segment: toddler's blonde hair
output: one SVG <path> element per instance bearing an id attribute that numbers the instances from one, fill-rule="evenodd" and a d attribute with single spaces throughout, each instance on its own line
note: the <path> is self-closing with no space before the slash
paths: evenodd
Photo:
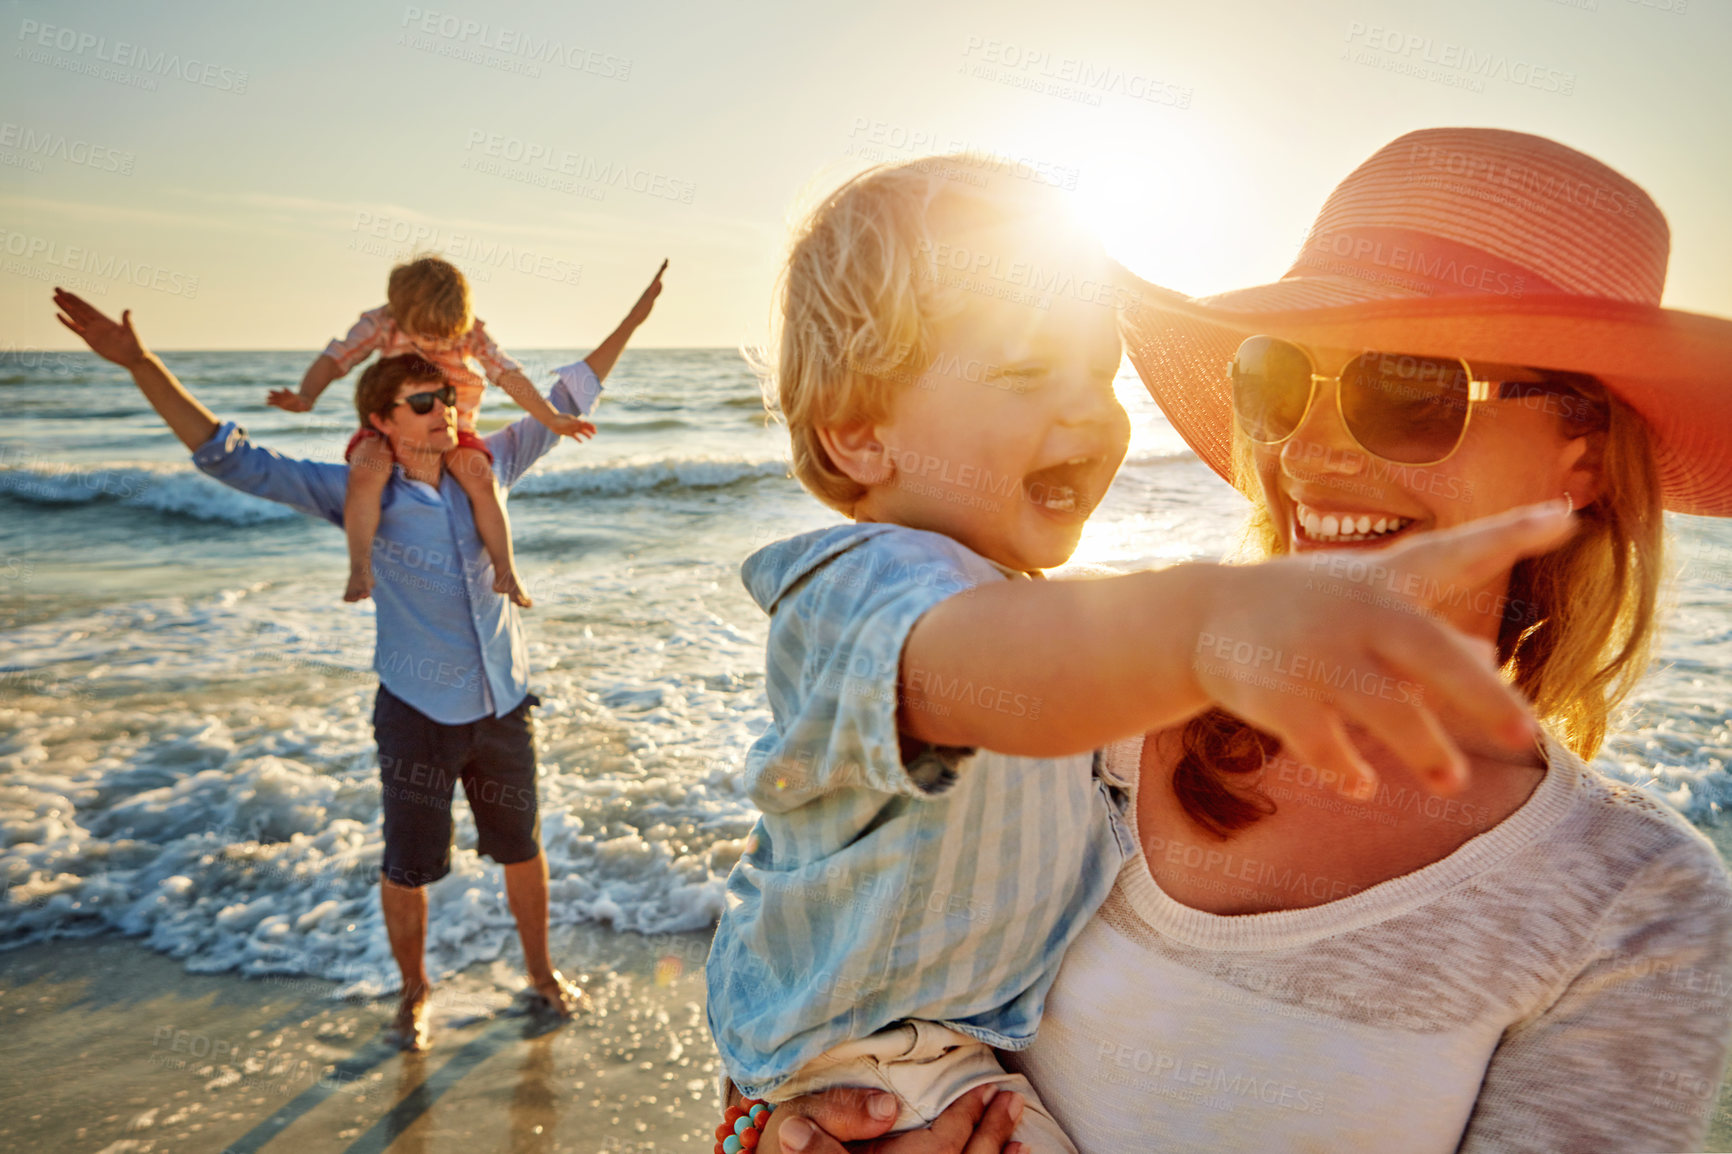
<path id="1" fill-rule="evenodd" d="M 392 268 L 389 279 L 387 296 L 391 317 L 409 335 L 448 340 L 463 336 L 474 325 L 469 285 L 462 272 L 449 262 L 435 256 L 423 256 Z"/>
<path id="2" fill-rule="evenodd" d="M 937 236 L 945 219 L 979 226 L 1052 219 L 1059 211 L 1053 190 L 1007 171 L 1005 162 L 976 154 L 956 154 L 876 167 L 852 177 L 827 196 L 797 226 L 780 276 L 768 348 L 747 352 L 761 376 L 766 407 L 786 420 L 791 438 L 791 467 L 796 478 L 823 502 L 848 516 L 867 490 L 836 467 L 820 441 L 819 427 L 886 419 L 897 388 L 917 381 L 934 357 L 934 324 L 965 308 L 964 292 L 941 283 Z"/>

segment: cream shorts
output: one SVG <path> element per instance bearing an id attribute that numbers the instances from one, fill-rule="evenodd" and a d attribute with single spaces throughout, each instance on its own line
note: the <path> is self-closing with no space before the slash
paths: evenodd
<path id="1" fill-rule="evenodd" d="M 952 1029 L 929 1021 L 908 1020 L 864 1038 L 841 1044 L 811 1060 L 772 1094 L 773 1103 L 837 1087 L 867 1087 L 890 1091 L 901 1104 L 893 1133 L 923 1127 L 964 1094 L 987 1082 L 1022 1095 L 1026 1108 L 1012 1139 L 1026 1144 L 1034 1154 L 1078 1154 L 1074 1146 L 1038 1098 L 1027 1078 L 1004 1070 L 991 1047 Z"/>

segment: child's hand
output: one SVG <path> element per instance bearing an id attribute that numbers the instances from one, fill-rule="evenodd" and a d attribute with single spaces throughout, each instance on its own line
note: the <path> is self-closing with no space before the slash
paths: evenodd
<path id="1" fill-rule="evenodd" d="M 267 395 L 267 404 L 290 412 L 307 412 L 313 410 L 314 402 L 297 391 L 288 389 L 274 389 Z"/>
<path id="2" fill-rule="evenodd" d="M 1520 559 L 1556 548 L 1574 526 L 1560 502 L 1516 510 L 1372 551 L 1310 553 L 1248 566 L 1224 568 L 1217 593 L 1204 608 L 1191 661 L 1196 685 L 1221 707 L 1280 739 L 1293 757 L 1338 775 L 1345 792 L 1363 794 L 1377 785 L 1376 773 L 1355 747 L 1345 727 L 1351 721 L 1421 775 L 1436 793 L 1452 793 L 1467 784 L 1468 762 L 1436 715 L 1445 710 L 1501 743 L 1516 749 L 1533 741 L 1530 707 L 1522 695 L 1499 676 L 1491 643 L 1462 633 L 1438 618 L 1452 606 L 1475 603 L 1488 581 Z"/>
<path id="3" fill-rule="evenodd" d="M 592 436 L 597 432 L 597 426 L 580 417 L 556 412 L 552 417 L 544 422 L 550 430 L 561 436 L 570 436 L 575 439 L 582 440 Z"/>

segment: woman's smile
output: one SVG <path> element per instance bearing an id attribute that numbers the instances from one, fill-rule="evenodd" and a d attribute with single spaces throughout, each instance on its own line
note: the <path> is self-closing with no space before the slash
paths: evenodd
<path id="1" fill-rule="evenodd" d="M 1415 519 L 1381 511 L 1348 509 L 1293 501 L 1289 511 L 1290 544 L 1294 552 L 1307 548 L 1361 545 L 1377 548 L 1404 534 L 1419 521 Z"/>

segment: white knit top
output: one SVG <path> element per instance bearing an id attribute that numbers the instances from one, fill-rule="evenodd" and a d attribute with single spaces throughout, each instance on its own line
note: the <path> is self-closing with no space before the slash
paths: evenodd
<path id="1" fill-rule="evenodd" d="M 1649 1152 L 1699 1149 L 1718 1091 L 1732 1031 L 1732 881 L 1711 843 L 1681 817 L 1632 788 L 1595 773 L 1548 735 L 1546 776 L 1517 812 L 1438 862 L 1344 898 L 1306 909 L 1224 917 L 1177 904 L 1156 885 L 1140 852 L 1127 862 L 1108 900 L 1065 957 L 1033 1048 L 1006 1059 L 1025 1072 L 1083 1154 L 1274 1152 Z M 1134 790 L 1141 738 L 1109 749 L 1108 769 Z"/>

